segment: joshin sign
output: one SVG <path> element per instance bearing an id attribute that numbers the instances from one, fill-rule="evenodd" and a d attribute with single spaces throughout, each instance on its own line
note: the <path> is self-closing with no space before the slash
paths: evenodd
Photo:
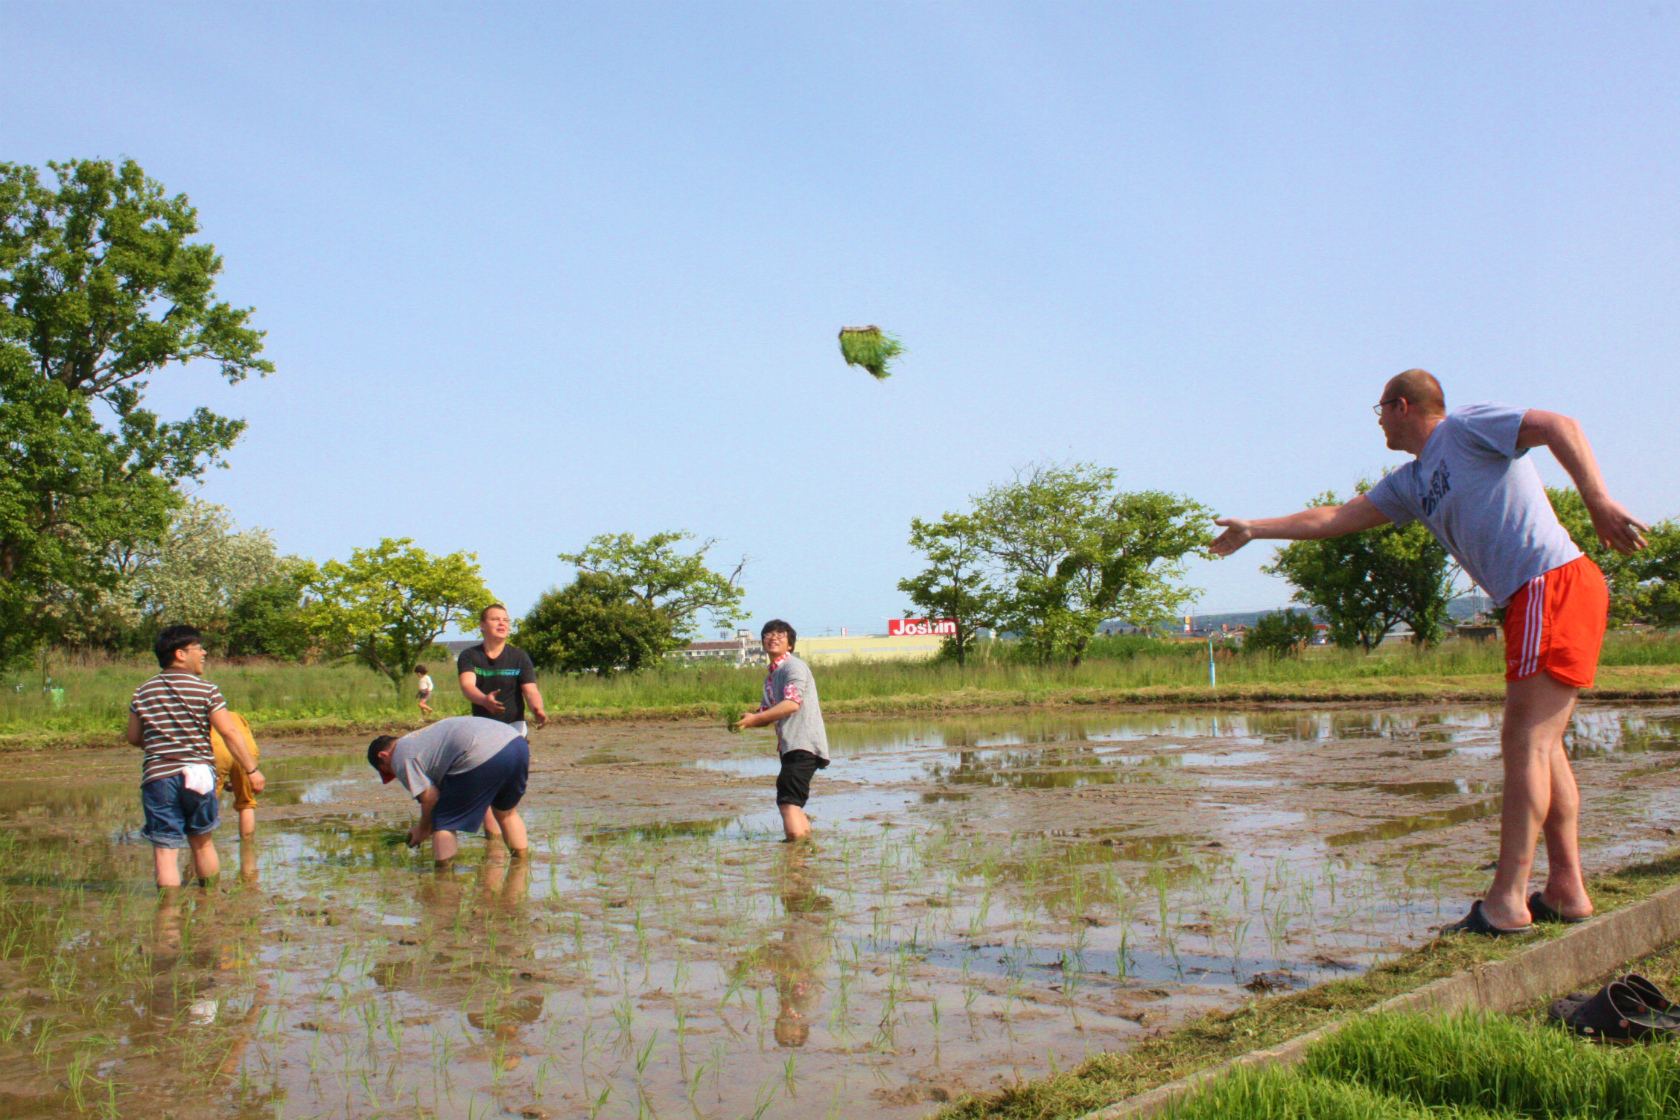
<path id="1" fill-rule="evenodd" d="M 888 623 L 888 636 L 954 636 L 958 633 L 956 620 L 944 619 L 939 620 L 919 619 L 890 619 Z"/>

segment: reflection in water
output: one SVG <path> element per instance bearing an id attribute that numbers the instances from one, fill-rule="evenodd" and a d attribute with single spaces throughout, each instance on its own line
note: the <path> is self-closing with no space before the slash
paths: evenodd
<path id="1" fill-rule="evenodd" d="M 796 845 L 787 851 L 779 876 L 779 897 L 787 917 L 777 937 L 764 947 L 764 962 L 774 975 L 779 1004 L 773 1034 L 778 1047 L 799 1047 L 805 1045 L 811 1033 L 811 1020 L 825 987 L 819 975 L 832 950 L 833 900 L 818 891 L 810 865 L 808 845 Z"/>
<path id="2" fill-rule="evenodd" d="M 390 958 L 374 966 L 369 975 L 383 989 L 415 996 L 444 1011 L 461 1013 L 466 1023 L 481 1033 L 484 1043 L 496 1045 L 495 1063 L 504 1070 L 517 1068 L 525 1056 L 539 1051 L 522 1043 L 521 1029 L 541 1020 L 545 996 L 534 971 L 537 954 L 527 905 L 531 860 L 511 857 L 503 845 L 490 845 L 476 874 L 468 874 L 452 863 L 415 876 L 415 894 L 421 924 L 394 946 Z"/>
<path id="3" fill-rule="evenodd" d="M 131 818 L 138 823 L 141 819 L 137 766 L 132 780 L 107 780 L 84 784 L 55 780 L 24 779 L 0 781 L 0 821 L 43 821 L 67 818 Z M 331 788 L 350 777 L 359 779 L 367 763 L 344 754 L 275 759 L 264 763 L 265 791 L 258 795 L 259 815 L 262 805 L 281 806 L 328 801 Z M 223 809 L 223 821 L 232 819 L 232 813 Z"/>
<path id="4" fill-rule="evenodd" d="M 1227 741 L 1250 745 L 1368 739 L 1407 742 L 1468 742 L 1497 738 L 1498 712 L 1484 708 L 1417 711 L 1347 710 L 1325 712 L 1259 711 L 1238 714 L 1202 711 L 1182 712 L 1018 713 L 982 714 L 936 719 L 885 720 L 854 724 L 837 723 L 830 731 L 830 747 L 837 754 L 871 754 L 924 747 L 972 750 L 1038 744 L 1093 743 L 1154 740 Z"/>
<path id="5" fill-rule="evenodd" d="M 1497 815 L 1502 807 L 1502 795 L 1496 795 L 1451 809 L 1415 815 L 1387 821 L 1375 826 L 1330 835 L 1325 838 L 1325 844 L 1333 848 L 1375 841 L 1392 840 L 1418 832 L 1452 826 L 1474 820 Z"/>

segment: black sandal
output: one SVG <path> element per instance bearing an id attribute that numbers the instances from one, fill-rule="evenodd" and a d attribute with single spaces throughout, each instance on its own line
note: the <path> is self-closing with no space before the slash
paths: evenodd
<path id="1" fill-rule="evenodd" d="M 1585 1001 L 1561 1000 L 1555 1002 L 1548 1011 L 1548 1015 L 1582 1036 L 1599 1041 L 1622 1042 L 1649 1040 L 1671 1040 L 1680 1035 L 1680 1018 L 1660 1012 L 1645 1003 L 1635 988 L 1620 981 L 1613 981 Z"/>
<path id="2" fill-rule="evenodd" d="M 1476 900 L 1467 916 L 1457 922 L 1442 926 L 1439 931 L 1442 936 L 1465 933 L 1494 937 L 1525 935 L 1533 931 L 1532 924 L 1514 928 L 1503 928 L 1492 925 L 1482 913 L 1482 900 Z"/>
<path id="3" fill-rule="evenodd" d="M 1527 902 L 1533 921 L 1537 922 L 1571 924 L 1580 924 L 1590 919 L 1591 915 L 1584 917 L 1567 917 L 1545 903 L 1540 892 L 1536 891 L 1531 894 Z"/>

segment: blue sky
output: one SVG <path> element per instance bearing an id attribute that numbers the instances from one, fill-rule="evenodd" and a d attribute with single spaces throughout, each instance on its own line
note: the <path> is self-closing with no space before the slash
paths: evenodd
<path id="1" fill-rule="evenodd" d="M 206 370 L 176 369 L 154 380 L 153 406 L 177 416 L 199 402 L 250 421 L 250 431 L 200 493 L 274 533 L 283 551 L 327 559 L 387 536 L 410 536 L 430 551 L 476 551 L 489 584 L 518 613 L 571 571 L 555 557 L 599 533 L 676 528 L 719 539 L 718 560 L 744 555 L 752 618 L 877 631 L 906 605 L 894 584 L 917 568 L 906 530 L 1035 461 L 1089 460 L 1116 468 L 1123 488 L 1174 490 L 1234 516 L 1280 515 L 1405 459 L 1385 449 L 1369 409 L 1388 375 L 1418 365 L 1438 374 L 1452 403 L 1489 399 L 1571 413 L 1584 423 L 1614 493 L 1647 520 L 1680 515 L 1673 429 L 1680 331 L 1680 5 L 1634 4 L 916 4 L 254 5 L 12 3 L 0 52 L 8 77 L 0 159 L 129 157 L 199 207 L 203 236 L 224 254 L 223 298 L 255 309 L 276 374 L 229 389 Z M 1281 606 L 1290 588 L 1258 572 L 1272 545 L 1190 567 L 1205 611 Z M 897 331 L 911 351 L 884 384 L 841 362 L 834 332 L 864 322 Z"/>

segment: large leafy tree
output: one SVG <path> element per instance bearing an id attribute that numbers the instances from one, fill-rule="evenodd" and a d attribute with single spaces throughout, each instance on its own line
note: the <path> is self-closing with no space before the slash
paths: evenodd
<path id="1" fill-rule="evenodd" d="M 173 362 L 212 361 L 231 384 L 273 368 L 260 358 L 262 333 L 248 326 L 250 311 L 218 300 L 214 285 L 223 263 L 212 245 L 191 240 L 198 231 L 197 214 L 184 195 L 170 196 L 133 161 L 84 160 L 47 164 L 46 173 L 25 165 L 0 162 L 0 417 L 9 465 L 0 492 L 0 655 L 55 638 L 66 612 L 84 606 L 121 580 L 110 559 L 162 535 L 180 498 L 176 483 L 197 476 L 236 440 L 245 425 L 199 407 L 184 420 L 165 421 L 142 405 L 150 379 Z"/>
<path id="2" fill-rule="evenodd" d="M 1439 642 L 1459 569 L 1445 549 L 1420 521 L 1401 528 L 1389 525 L 1329 539 L 1295 541 L 1283 546 L 1263 572 L 1284 577 L 1296 588 L 1294 599 L 1314 607 L 1327 624 L 1331 640 L 1341 647 L 1371 650 L 1394 625 L 1404 621 L 1411 629 L 1419 649 Z M 1335 494 L 1328 492 L 1311 502 L 1313 506 L 1341 504 Z M 1372 486 L 1364 479 L 1355 488 L 1365 494 Z"/>
<path id="3" fill-rule="evenodd" d="M 233 657 L 264 656 L 303 662 L 321 654 L 335 655 L 340 651 L 319 647 L 309 628 L 305 602 L 307 562 L 288 557 L 270 578 L 247 589 L 235 600 L 229 612 L 226 633 L 226 652 Z"/>
<path id="4" fill-rule="evenodd" d="M 166 529 L 156 538 L 114 545 L 108 550 L 107 563 L 121 578 L 79 609 L 66 611 L 60 638 L 72 644 L 118 649 L 127 644 L 149 645 L 150 631 L 173 622 L 190 622 L 211 633 L 225 629 L 233 606 L 247 591 L 278 576 L 283 562 L 268 531 L 261 529 L 240 530 L 226 507 L 190 499 L 172 512 Z"/>
<path id="5" fill-rule="evenodd" d="M 1652 526 L 1647 536 L 1649 546 L 1629 559 L 1629 565 L 1637 581 L 1637 609 L 1640 620 L 1666 627 L 1680 626 L 1680 521 L 1667 519 Z"/>
<path id="6" fill-rule="evenodd" d="M 306 565 L 299 574 L 310 600 L 302 612 L 310 634 L 325 647 L 347 650 L 358 662 L 386 677 L 400 693 L 416 661 L 447 629 L 474 625 L 477 612 L 494 599 L 482 579 L 475 553 L 459 552 L 436 557 L 415 546 L 410 538 L 386 539 L 371 548 L 353 550 L 349 562 L 332 560 L 318 566 Z"/>
<path id="7" fill-rule="evenodd" d="M 618 671 L 635 671 L 652 663 L 674 646 L 671 620 L 660 610 L 628 591 L 620 577 L 585 570 L 568 586 L 547 591 L 520 622 L 517 641 L 539 667 L 567 672 L 595 672 L 607 677 Z"/>
<path id="8" fill-rule="evenodd" d="M 744 557 L 727 576 L 709 569 L 705 558 L 717 541 L 705 538 L 693 552 L 678 551 L 679 544 L 695 539 L 692 533 L 665 531 L 639 541 L 633 533 L 603 534 L 592 539 L 580 552 L 559 554 L 559 559 L 575 566 L 580 574 L 609 577 L 609 582 L 591 581 L 587 586 L 591 595 L 602 595 L 610 588 L 630 602 L 635 602 L 667 619 L 670 643 L 678 644 L 691 640 L 698 634 L 697 616 L 705 612 L 717 627 L 731 627 L 744 617 L 740 604 L 745 592 L 738 582 L 747 562 Z"/>
<path id="9" fill-rule="evenodd" d="M 932 618 L 954 620 L 957 633 L 945 639 L 945 652 L 962 667 L 978 627 L 992 625 L 997 595 L 987 580 L 986 561 L 974 517 L 947 512 L 936 522 L 912 519 L 909 546 L 921 552 L 927 565 L 918 575 L 898 581 L 898 589 L 908 596 L 914 608 Z"/>
<path id="10" fill-rule="evenodd" d="M 1124 492 L 1114 489 L 1115 471 L 1088 463 L 1034 465 L 1019 472 L 1013 481 L 993 486 L 975 498 L 972 512 L 979 548 L 987 556 L 999 627 L 1017 632 L 1026 648 L 1043 661 L 1079 662 L 1101 622 L 1122 617 L 1141 623 L 1176 615 L 1197 593 L 1181 585 L 1185 557 L 1205 547 L 1206 507 L 1188 498 L 1157 491 Z"/>

